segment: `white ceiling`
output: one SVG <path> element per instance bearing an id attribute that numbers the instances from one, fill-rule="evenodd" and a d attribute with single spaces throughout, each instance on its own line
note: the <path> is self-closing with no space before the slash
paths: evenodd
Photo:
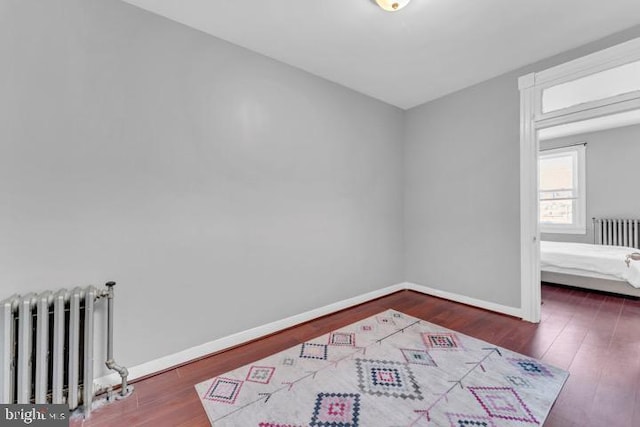
<path id="1" fill-rule="evenodd" d="M 640 23 L 640 0 L 414 0 L 401 11 L 393 13 L 384 12 L 370 0 L 123 0 L 130 3 L 309 72 L 404 109 L 409 108 L 536 61 L 584 44 Z"/>

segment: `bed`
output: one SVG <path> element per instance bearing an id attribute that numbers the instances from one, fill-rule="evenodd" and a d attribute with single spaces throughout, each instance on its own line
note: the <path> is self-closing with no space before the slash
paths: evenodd
<path id="1" fill-rule="evenodd" d="M 640 298 L 640 262 L 638 254 L 640 250 L 632 247 L 560 242 L 541 241 L 541 281 L 632 296 Z"/>

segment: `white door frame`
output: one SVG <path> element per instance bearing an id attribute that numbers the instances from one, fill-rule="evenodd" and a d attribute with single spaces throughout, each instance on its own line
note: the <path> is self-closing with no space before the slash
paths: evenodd
<path id="1" fill-rule="evenodd" d="M 521 262 L 521 307 L 523 320 L 539 323 L 541 311 L 540 262 L 538 200 L 538 160 L 539 142 L 537 136 L 537 130 L 545 128 L 632 110 L 640 109 L 640 91 L 633 92 L 604 99 L 585 103 L 555 111 L 544 113 L 542 109 L 542 93 L 547 88 L 598 72 L 640 60 L 640 37 L 632 40 L 540 72 L 527 74 L 519 78 L 520 100 L 520 156 Z"/>

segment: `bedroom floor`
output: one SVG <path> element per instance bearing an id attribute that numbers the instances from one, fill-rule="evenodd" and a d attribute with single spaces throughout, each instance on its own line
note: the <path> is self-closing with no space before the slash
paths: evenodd
<path id="1" fill-rule="evenodd" d="M 72 421 L 71 426 L 147 425 L 152 426 L 209 426 L 208 421 L 194 388 L 194 384 L 390 308 L 543 360 L 570 371 L 570 377 L 553 408 L 545 426 L 571 427 L 602 426 L 612 427 L 640 425 L 640 301 L 574 289 L 543 285 L 542 323 L 536 325 L 506 316 L 409 291 L 404 291 L 316 320 L 237 348 L 212 356 L 137 382 L 134 394 L 125 400 L 94 411 L 90 420 L 83 422 L 77 419 Z"/>

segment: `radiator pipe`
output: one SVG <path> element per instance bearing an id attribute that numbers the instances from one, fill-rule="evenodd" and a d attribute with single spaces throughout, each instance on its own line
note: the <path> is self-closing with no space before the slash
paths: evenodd
<path id="1" fill-rule="evenodd" d="M 127 397 L 133 391 L 133 387 L 127 384 L 128 371 L 126 367 L 118 365 L 113 358 L 113 320 L 114 292 L 113 287 L 117 284 L 111 280 L 104 285 L 107 287 L 107 308 L 108 312 L 107 337 L 107 359 L 105 363 L 108 369 L 115 371 L 120 375 L 122 382 L 120 393 L 116 398 L 117 399 Z"/>

